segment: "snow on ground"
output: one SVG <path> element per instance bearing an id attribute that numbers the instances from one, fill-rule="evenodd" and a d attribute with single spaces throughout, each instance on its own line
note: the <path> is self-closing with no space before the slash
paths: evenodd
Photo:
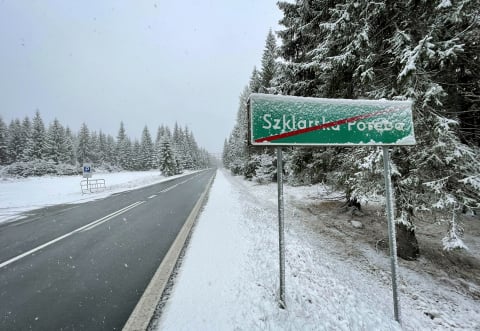
<path id="1" fill-rule="evenodd" d="M 197 223 L 171 292 L 166 301 L 161 315 L 153 327 L 159 330 L 401 330 L 454 330 L 480 330 L 480 308 L 474 299 L 453 290 L 432 275 L 408 269 L 408 264 L 400 264 L 400 297 L 402 317 L 402 327 L 394 320 L 388 256 L 360 243 L 356 245 L 322 233 L 315 233 L 303 224 L 309 216 L 293 205 L 297 202 L 334 194 L 319 186 L 298 188 L 286 187 L 286 310 L 278 307 L 278 241 L 275 185 L 257 185 L 218 171 L 205 208 Z"/>
<path id="2" fill-rule="evenodd" d="M 154 184 L 187 174 L 192 172 L 186 172 L 185 174 L 166 178 L 160 175 L 159 171 L 138 171 L 134 172 L 95 173 L 91 179 L 105 179 L 106 186 L 106 190 L 94 193 L 82 194 L 80 186 L 80 181 L 84 179 L 82 176 L 51 176 L 20 178 L 6 178 L 0 179 L 0 223 L 17 219 L 23 213 L 27 211 L 51 205 L 67 203 L 81 203 L 106 197 L 112 194 Z"/>
<path id="3" fill-rule="evenodd" d="M 334 214 L 319 215 L 318 210 L 311 210 L 320 197 L 326 201 L 322 208 L 340 195 L 319 185 L 304 187 L 285 187 L 286 217 L 286 310 L 278 308 L 278 249 L 276 184 L 258 185 L 218 171 L 206 206 L 196 226 L 173 289 L 157 326 L 160 330 L 400 330 L 400 326 L 393 320 L 389 260 L 384 250 L 376 250 L 356 237 L 361 230 L 345 235 L 345 228 L 350 223 L 344 217 Z M 434 268 L 423 257 L 417 262 L 400 261 L 400 298 L 402 314 L 402 328 L 408 330 L 480 330 L 479 287 L 467 278 L 459 281 L 456 276 Z M 82 195 L 80 187 L 81 176 L 61 177 L 42 177 L 0 180 L 0 222 L 11 221 L 26 211 L 54 204 L 84 202 L 105 197 L 115 193 L 169 180 L 152 171 L 148 172 L 96 173 L 93 178 L 105 178 L 107 187 L 104 192 Z M 478 236 L 468 242 L 471 253 L 478 256 Z"/>

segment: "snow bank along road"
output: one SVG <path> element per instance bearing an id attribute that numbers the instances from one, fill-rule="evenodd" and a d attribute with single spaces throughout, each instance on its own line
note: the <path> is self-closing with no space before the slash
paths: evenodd
<path id="1" fill-rule="evenodd" d="M 121 329 L 127 320 L 183 224 L 214 173 L 208 170 L 136 190 L 116 194 L 105 199 L 77 205 L 60 205 L 37 210 L 28 217 L 19 221 L 0 225 L 0 330 L 75 330 L 79 329 L 94 330 L 108 330 Z"/>

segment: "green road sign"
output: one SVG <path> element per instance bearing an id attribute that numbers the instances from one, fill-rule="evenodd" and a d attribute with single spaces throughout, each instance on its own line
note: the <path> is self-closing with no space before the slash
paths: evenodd
<path id="1" fill-rule="evenodd" d="M 249 137 L 251 145 L 263 145 L 267 146 L 276 145 L 282 146 L 303 145 L 321 146 L 336 145 L 411 145 L 415 144 L 412 115 L 412 101 L 364 100 L 309 98 L 261 94 L 251 94 L 249 100 Z"/>

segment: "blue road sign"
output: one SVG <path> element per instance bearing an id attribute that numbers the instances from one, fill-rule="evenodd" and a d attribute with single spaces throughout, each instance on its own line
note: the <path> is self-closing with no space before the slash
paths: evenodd
<path id="1" fill-rule="evenodd" d="M 89 164 L 83 164 L 83 176 L 84 178 L 88 178 L 92 177 L 91 169 L 91 165 Z"/>

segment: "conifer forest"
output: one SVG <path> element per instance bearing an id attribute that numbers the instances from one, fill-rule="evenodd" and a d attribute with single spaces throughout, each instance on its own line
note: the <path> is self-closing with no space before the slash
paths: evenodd
<path id="1" fill-rule="evenodd" d="M 168 126 L 160 125 L 153 139 L 147 125 L 143 129 L 140 140 L 136 139 L 132 140 L 128 135 L 124 123 L 120 123 L 118 135 L 114 137 L 101 131 L 97 132 L 89 129 L 87 124 L 83 123 L 78 133 L 74 133 L 69 127 L 65 127 L 56 119 L 46 127 L 38 110 L 32 119 L 26 116 L 23 120 L 17 119 L 12 120 L 8 126 L 0 116 L 0 169 L 3 174 L 18 177 L 39 176 L 47 174 L 64 175 L 72 175 L 81 173 L 81 167 L 83 163 L 91 163 L 94 168 L 110 171 L 131 170 L 144 170 L 159 169 L 163 175 L 169 176 L 181 173 L 184 170 L 202 169 L 210 165 L 211 157 L 206 150 L 198 146 L 193 133 L 187 126 L 183 128 L 176 123 L 172 131 Z"/>
<path id="2" fill-rule="evenodd" d="M 415 132 L 417 145 L 391 148 L 398 255 L 407 260 L 415 260 L 421 254 L 415 233 L 420 219 L 429 219 L 446 230 L 442 248 L 447 251 L 465 248 L 461 239 L 464 233 L 461 220 L 463 215 L 480 213 L 480 5 L 478 1 L 463 0 L 457 1 L 363 1 L 297 0 L 277 3 L 283 14 L 280 31 L 268 31 L 260 68 L 254 68 L 249 81 L 240 95 L 236 123 L 229 137 L 224 141 L 223 164 L 234 174 L 262 183 L 276 180 L 276 152 L 271 148 L 249 146 L 247 134 L 247 101 L 251 92 L 309 97 L 360 99 L 412 100 Z M 347 202 L 359 207 L 374 195 L 382 195 L 384 191 L 382 149 L 378 147 L 314 147 L 284 147 L 285 177 L 291 185 L 306 185 L 325 182 L 343 193 Z"/>

